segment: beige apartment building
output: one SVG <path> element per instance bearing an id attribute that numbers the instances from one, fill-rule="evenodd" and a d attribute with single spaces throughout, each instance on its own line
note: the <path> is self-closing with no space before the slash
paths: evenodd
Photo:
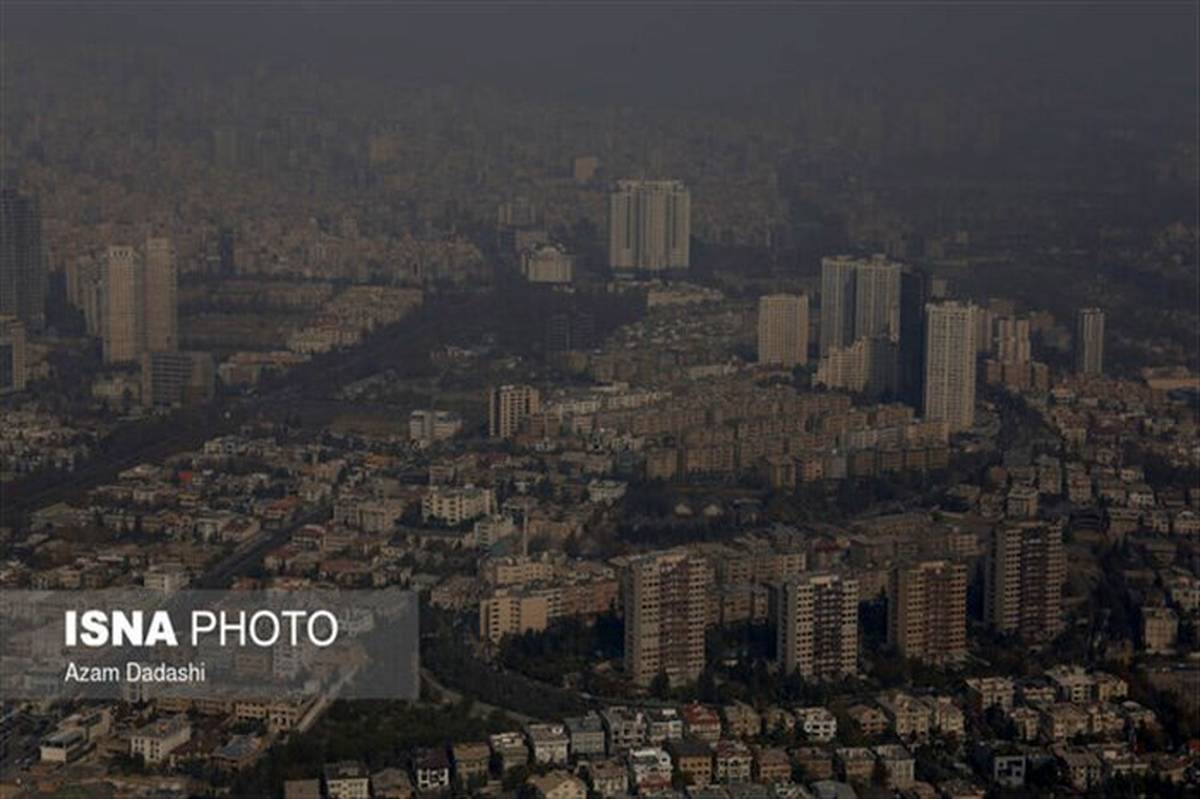
<path id="1" fill-rule="evenodd" d="M 648 686 L 659 673 L 665 673 L 673 686 L 696 681 L 705 666 L 705 631 L 711 570 L 705 559 L 685 550 L 672 550 L 638 557 L 629 562 L 622 575 L 622 598 L 625 616 L 625 668 L 636 685 Z"/>
<path id="2" fill-rule="evenodd" d="M 807 363 L 809 323 L 809 308 L 808 297 L 804 295 L 775 294 L 760 297 L 758 307 L 757 332 L 757 354 L 759 363 L 789 368 Z"/>
<path id="3" fill-rule="evenodd" d="M 966 602 L 968 575 L 966 565 L 945 560 L 933 560 L 894 568 L 890 576 L 889 599 L 888 641 L 903 657 L 916 659 L 937 665 L 961 662 L 966 656 Z"/>
<path id="4" fill-rule="evenodd" d="M 796 577 L 781 584 L 778 589 L 777 659 L 784 673 L 799 671 L 802 677 L 814 680 L 837 679 L 857 673 L 858 633 L 858 604 L 859 590 L 857 580 L 831 573 L 818 573 Z"/>
<path id="5" fill-rule="evenodd" d="M 1044 642 L 1052 640 L 1062 629 L 1062 586 L 1065 579 L 1065 559 L 1061 529 L 1052 525 L 1030 522 L 996 529 L 992 536 L 985 566 L 985 617 L 990 625 L 998 631 L 1017 635 L 1030 642 Z"/>

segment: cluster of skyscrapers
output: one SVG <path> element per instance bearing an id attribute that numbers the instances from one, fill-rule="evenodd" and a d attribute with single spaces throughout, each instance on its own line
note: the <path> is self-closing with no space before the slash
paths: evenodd
<path id="1" fill-rule="evenodd" d="M 683 548 L 633 557 L 622 571 L 622 599 L 625 618 L 625 668 L 635 683 L 645 687 L 662 673 L 673 686 L 694 681 L 706 666 L 704 640 L 713 565 L 700 555 Z M 776 658 L 781 671 L 812 681 L 834 681 L 859 674 L 861 584 L 852 574 L 813 570 L 771 585 L 771 619 L 775 626 Z M 1061 528 L 1051 524 L 1028 522 L 1001 526 L 991 533 L 984 560 L 984 623 L 997 633 L 1015 636 L 1030 644 L 1045 644 L 1062 631 L 1062 586 L 1065 579 L 1065 558 Z M 897 564 L 888 575 L 887 640 L 899 656 L 937 666 L 961 664 L 967 657 L 968 587 L 970 580 L 967 564 L 952 559 L 929 559 Z"/>

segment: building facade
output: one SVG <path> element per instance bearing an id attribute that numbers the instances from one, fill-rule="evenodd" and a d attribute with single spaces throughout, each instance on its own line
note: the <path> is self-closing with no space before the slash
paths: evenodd
<path id="1" fill-rule="evenodd" d="M 541 409 L 540 394 L 535 387 L 524 385 L 505 385 L 491 389 L 489 400 L 489 434 L 492 438 L 507 439 L 512 438 L 519 430 L 522 423 Z"/>
<path id="2" fill-rule="evenodd" d="M 855 579 L 830 573 L 805 574 L 786 581 L 778 588 L 777 607 L 777 657 L 782 670 L 789 674 L 797 670 L 804 679 L 816 680 L 837 679 L 857 673 L 858 631 L 858 583 Z"/>
<path id="3" fill-rule="evenodd" d="M 648 686 L 661 672 L 674 686 L 696 681 L 705 666 L 705 631 L 710 573 L 706 559 L 681 550 L 635 557 L 625 568 L 622 577 L 622 593 L 625 616 L 625 667 L 633 681 L 639 686 Z"/>
<path id="4" fill-rule="evenodd" d="M 680 180 L 623 180 L 618 182 L 610 195 L 609 212 L 609 263 L 612 270 L 661 272 L 688 268 L 690 261 L 690 192 Z"/>
<path id="5" fill-rule="evenodd" d="M 1105 312 L 1098 308 L 1083 308 L 1076 313 L 1074 349 L 1075 367 L 1076 373 L 1096 375 L 1103 373 L 1104 340 L 1105 336 Z"/>
<path id="6" fill-rule="evenodd" d="M 1062 586 L 1065 579 L 1065 559 L 1061 529 L 1056 526 L 1034 522 L 1000 527 L 992 535 L 985 567 L 985 617 L 990 625 L 999 632 L 1016 635 L 1030 642 L 1043 642 L 1051 640 L 1062 630 Z"/>
<path id="7" fill-rule="evenodd" d="M 921 660 L 937 666 L 961 662 L 966 658 L 967 570 L 965 565 L 944 560 L 898 566 L 891 572 L 888 600 L 888 641 L 903 657 Z"/>
<path id="8" fill-rule="evenodd" d="M 927 420 L 946 422 L 951 433 L 969 430 L 974 423 L 976 372 L 975 327 L 975 309 L 972 305 L 955 302 L 929 304 L 926 309 L 926 345 L 923 413 Z"/>
<path id="9" fill-rule="evenodd" d="M 809 320 L 808 298 L 804 295 L 776 294 L 763 296 L 759 300 L 757 326 L 758 362 L 787 368 L 807 364 Z"/>

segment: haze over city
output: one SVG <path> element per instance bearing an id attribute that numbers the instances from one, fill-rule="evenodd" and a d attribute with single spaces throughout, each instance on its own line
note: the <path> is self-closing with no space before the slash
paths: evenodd
<path id="1" fill-rule="evenodd" d="M 812 799 L 1193 796 L 1200 786 L 1200 154 L 1200 11 L 1194 2 L 1090 3 L 109 2 L 90 4 L 4 1 L 0 17 L 0 797 L 174 797 L 614 799 Z"/>

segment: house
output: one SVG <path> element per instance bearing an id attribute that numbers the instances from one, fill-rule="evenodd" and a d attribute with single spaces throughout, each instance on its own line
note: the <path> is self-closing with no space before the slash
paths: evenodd
<path id="1" fill-rule="evenodd" d="M 766 784 L 791 781 L 792 768 L 790 759 L 784 750 L 774 747 L 760 747 L 754 751 L 754 773 L 756 781 Z"/>
<path id="2" fill-rule="evenodd" d="M 962 736 L 965 731 L 965 718 L 963 712 L 951 698 L 946 696 L 927 697 L 922 700 L 929 711 L 930 722 L 932 730 L 943 736 Z"/>
<path id="3" fill-rule="evenodd" d="M 714 771 L 715 781 L 725 784 L 750 781 L 752 776 L 753 758 L 748 746 L 740 740 L 721 739 L 715 744 L 713 749 Z"/>
<path id="4" fill-rule="evenodd" d="M 422 793 L 434 793 L 446 790 L 450 788 L 451 771 L 450 762 L 444 749 L 438 748 L 419 749 L 414 753 L 412 761 L 412 769 L 418 791 Z"/>
<path id="5" fill-rule="evenodd" d="M 1042 737 L 1049 741 L 1063 741 L 1071 739 L 1078 735 L 1087 734 L 1089 727 L 1089 719 L 1086 711 L 1072 704 L 1066 703 L 1058 703 L 1039 709 L 1040 721 L 1039 732 Z"/>
<path id="6" fill-rule="evenodd" d="M 888 718 L 883 711 L 877 708 L 862 704 L 857 704 L 850 707 L 846 712 L 848 717 L 856 724 L 863 735 L 871 738 L 879 736 L 887 731 L 889 724 Z"/>
<path id="7" fill-rule="evenodd" d="M 601 717 L 596 712 L 590 712 L 586 715 L 567 718 L 563 721 L 569 738 L 570 752 L 576 758 L 587 757 L 603 757 L 606 752 L 606 739 L 604 726 Z"/>
<path id="8" fill-rule="evenodd" d="M 609 799 L 625 795 L 628 790 L 628 774 L 625 767 L 619 760 L 613 760 L 592 761 L 587 768 L 593 791 L 600 796 Z"/>
<path id="9" fill-rule="evenodd" d="M 1102 775 L 1101 762 L 1095 755 L 1083 749 L 1059 746 L 1052 750 L 1060 766 L 1062 773 L 1071 786 L 1079 791 L 1086 791 L 1101 781 Z"/>
<path id="10" fill-rule="evenodd" d="M 159 763 L 167 759 L 171 753 L 191 740 L 192 726 L 185 715 L 178 715 L 148 723 L 134 732 L 130 738 L 130 755 L 141 756 L 146 764 Z"/>
<path id="11" fill-rule="evenodd" d="M 895 735 L 901 739 L 910 740 L 928 737 L 931 727 L 931 715 L 928 707 L 921 700 L 902 692 L 896 691 L 878 698 L 878 703 L 886 716 Z"/>
<path id="12" fill-rule="evenodd" d="M 46 763 L 68 764 L 78 758 L 87 750 L 88 744 L 87 736 L 82 730 L 72 728 L 68 729 L 59 729 L 42 739 L 40 746 L 40 761 Z"/>
<path id="13" fill-rule="evenodd" d="M 1006 677 L 992 676 L 990 677 L 970 678 L 965 680 L 968 706 L 975 714 L 982 714 L 991 707 L 998 707 L 1004 711 L 1012 710 L 1015 688 L 1012 680 Z"/>
<path id="14" fill-rule="evenodd" d="M 527 726 L 526 733 L 534 761 L 538 763 L 563 764 L 568 761 L 570 741 L 565 725 L 556 723 L 535 723 Z"/>
<path id="15" fill-rule="evenodd" d="M 676 708 L 651 708 L 646 711 L 647 742 L 658 746 L 665 742 L 684 738 L 684 725 L 683 718 Z"/>
<path id="16" fill-rule="evenodd" d="M 1083 703 L 1093 699 L 1094 681 L 1083 669 L 1076 667 L 1063 666 L 1050 669 L 1044 674 L 1055 689 L 1057 699 L 1062 702 Z"/>
<path id="17" fill-rule="evenodd" d="M 605 708 L 601 715 L 606 734 L 607 751 L 612 756 L 644 745 L 646 740 L 646 723 L 644 714 L 640 711 L 621 706 Z"/>
<path id="18" fill-rule="evenodd" d="M 656 790 L 665 790 L 670 787 L 673 773 L 671 759 L 667 752 L 659 748 L 651 747 L 644 747 L 630 750 L 627 756 L 627 763 L 630 779 L 639 794 Z"/>
<path id="19" fill-rule="evenodd" d="M 698 740 L 714 743 L 721 738 L 721 722 L 717 713 L 712 709 L 697 703 L 692 703 L 681 708 L 680 712 L 683 717 L 685 735 Z"/>
<path id="20" fill-rule="evenodd" d="M 835 750 L 835 756 L 838 769 L 843 779 L 850 782 L 869 783 L 873 776 L 876 760 L 875 754 L 869 749 L 865 747 L 843 747 Z"/>
<path id="21" fill-rule="evenodd" d="M 466 786 L 486 781 L 489 771 L 491 753 L 488 744 L 483 742 L 469 742 L 452 745 L 451 752 L 455 777 L 461 786 Z"/>
<path id="22" fill-rule="evenodd" d="M 1032 742 L 1038 738 L 1041 727 L 1041 713 L 1036 709 L 1029 707 L 1015 707 L 1008 715 L 1008 720 L 1012 722 L 1015 727 L 1018 740 L 1026 742 Z"/>
<path id="23" fill-rule="evenodd" d="M 542 775 L 530 777 L 527 782 L 541 799 L 587 799 L 587 787 L 583 781 L 577 777 L 564 771 L 555 770 Z"/>
<path id="24" fill-rule="evenodd" d="M 911 786 L 915 779 L 915 759 L 904 746 L 898 744 L 876 745 L 873 750 L 886 779 L 886 785 L 890 788 L 899 790 Z"/>
<path id="25" fill-rule="evenodd" d="M 837 720 L 835 715 L 825 707 L 803 707 L 794 710 L 796 722 L 808 740 L 819 743 L 826 743 L 835 739 L 837 732 Z"/>
<path id="26" fill-rule="evenodd" d="M 722 707 L 726 734 L 732 738 L 756 738 L 762 733 L 762 720 L 758 713 L 750 706 L 742 702 L 736 702 Z"/>
<path id="27" fill-rule="evenodd" d="M 981 744 L 976 746 L 973 757 L 982 772 L 990 782 L 1006 788 L 1019 788 L 1024 785 L 1027 767 L 1026 755 L 1013 745 L 999 745 Z"/>
<path id="28" fill-rule="evenodd" d="M 529 751 L 526 745 L 524 736 L 516 732 L 506 732 L 489 735 L 489 748 L 499 764 L 500 773 L 503 774 L 514 768 L 525 766 L 529 761 Z"/>
<path id="29" fill-rule="evenodd" d="M 341 761 L 325 766 L 324 772 L 325 790 L 329 799 L 369 799 L 370 793 L 370 779 L 366 768 L 363 764 L 356 761 Z"/>
<path id="30" fill-rule="evenodd" d="M 681 774 L 687 784 L 693 786 L 707 786 L 712 780 L 713 773 L 711 744 L 692 738 L 685 738 L 668 742 L 667 748 L 674 762 L 676 770 Z"/>
<path id="31" fill-rule="evenodd" d="M 371 789 L 371 796 L 375 799 L 411 799 L 414 795 L 414 788 L 408 773 L 402 769 L 396 768 L 387 768 L 372 774 L 370 779 Z"/>

